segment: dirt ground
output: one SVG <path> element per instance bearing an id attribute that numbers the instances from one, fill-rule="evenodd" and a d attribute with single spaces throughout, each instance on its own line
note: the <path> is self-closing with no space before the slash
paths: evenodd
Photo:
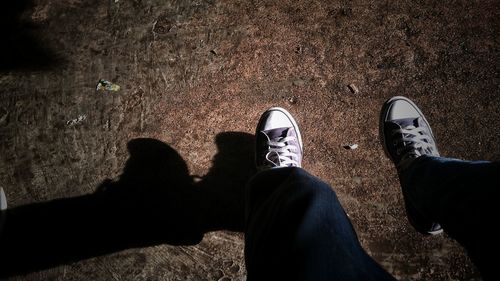
<path id="1" fill-rule="evenodd" d="M 19 260 L 41 258 L 47 261 L 7 280 L 245 280 L 242 225 L 243 212 L 241 191 L 245 181 L 252 175 L 252 134 L 261 112 L 272 106 L 283 106 L 296 116 L 303 132 L 305 151 L 304 168 L 333 186 L 354 225 L 364 248 L 387 270 L 400 280 L 479 280 L 479 275 L 460 246 L 446 236 L 424 237 L 415 232 L 406 220 L 399 184 L 393 166 L 385 156 L 378 140 L 378 115 L 383 101 L 396 94 L 413 98 L 430 120 L 442 155 L 457 158 L 499 160 L 500 112 L 498 45 L 499 23 L 498 0 L 313 1 L 91 0 L 25 0 L 1 5 L 0 90 L 0 184 L 8 196 L 9 208 L 61 198 L 83 196 L 79 202 L 44 215 L 41 206 L 24 233 Z M 142 171 L 137 179 L 163 176 L 161 183 L 171 187 L 164 198 L 156 189 L 142 199 L 154 194 L 155 204 L 166 206 L 165 213 L 129 213 L 128 228 L 113 228 L 115 216 L 105 222 L 86 203 L 106 179 L 122 182 L 133 169 Z M 164 170 L 141 162 L 143 152 L 164 164 L 163 155 L 177 163 Z M 102 78 L 120 85 L 120 91 L 96 91 L 96 83 Z M 182 181 L 195 183 L 187 191 L 172 186 L 183 175 Z M 73 206 L 86 206 L 98 224 Z M 343 149 L 344 144 L 359 144 L 356 150 Z M 131 200 L 127 211 L 142 205 Z M 56 247 L 58 241 L 64 241 L 66 250 Z M 94 245 L 115 245 L 104 250 Z M 58 260 L 56 254 L 70 255 Z M 85 253 L 72 255 L 74 249 Z"/>

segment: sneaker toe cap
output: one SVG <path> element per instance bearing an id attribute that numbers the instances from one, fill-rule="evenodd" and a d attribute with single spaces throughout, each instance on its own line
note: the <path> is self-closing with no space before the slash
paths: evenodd
<path id="1" fill-rule="evenodd" d="M 279 128 L 288 128 L 293 127 L 293 124 L 286 114 L 282 112 L 277 110 L 274 110 L 269 112 L 264 124 L 262 124 L 262 130 L 269 130 Z"/>
<path id="2" fill-rule="evenodd" d="M 392 103 L 392 104 L 387 113 L 386 120 L 387 121 L 402 119 L 413 118 L 417 118 L 420 116 L 419 112 L 412 104 L 405 100 L 397 100 Z"/>

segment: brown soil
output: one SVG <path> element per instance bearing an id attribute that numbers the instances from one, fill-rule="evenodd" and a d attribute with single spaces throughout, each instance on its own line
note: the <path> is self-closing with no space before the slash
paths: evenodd
<path id="1" fill-rule="evenodd" d="M 92 193 L 105 178 L 118 179 L 129 156 L 126 145 L 135 138 L 152 138 L 162 141 L 179 153 L 191 174 L 201 177 L 199 186 L 222 196 L 208 196 L 204 206 L 216 205 L 225 207 L 220 214 L 227 222 L 207 227 L 202 242 L 179 246 L 161 243 L 102 255 L 34 272 L 11 280 L 245 280 L 243 234 L 220 229 L 238 230 L 242 202 L 226 194 L 239 189 L 251 173 L 251 134 L 262 111 L 272 106 L 283 106 L 296 115 L 304 135 L 306 169 L 332 185 L 353 222 L 364 248 L 395 277 L 402 280 L 479 280 L 478 273 L 460 246 L 446 236 L 424 237 L 415 232 L 407 222 L 399 185 L 394 168 L 383 152 L 378 140 L 378 116 L 382 103 L 393 95 L 409 96 L 421 107 L 433 127 L 441 153 L 449 157 L 492 160 L 500 158 L 500 96 L 498 92 L 498 2 L 493 0 L 477 1 L 362 1 L 170 1 L 148 0 L 84 1 L 27 0 L 3 10 L 0 31 L 4 34 L 0 54 L 0 184 L 5 190 L 11 207 Z M 100 78 L 112 81 L 122 88 L 116 92 L 96 92 L 95 87 Z M 360 146 L 355 151 L 342 147 L 353 142 Z"/>

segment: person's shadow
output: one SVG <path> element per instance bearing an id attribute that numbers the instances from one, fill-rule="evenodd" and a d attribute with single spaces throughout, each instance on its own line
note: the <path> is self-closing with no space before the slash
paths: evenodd
<path id="1" fill-rule="evenodd" d="M 199 243 L 205 232 L 219 230 L 243 231 L 244 207 L 244 185 L 255 172 L 253 157 L 253 135 L 234 132 L 220 133 L 216 138 L 218 150 L 209 173 L 196 183 L 190 175 L 185 162 L 177 152 L 165 143 L 154 139 L 134 139 L 127 144 L 130 156 L 118 181 L 107 180 L 100 185 L 95 193 L 77 197 L 27 205 L 7 210 L 5 226 L 0 236 L 0 277 L 22 274 L 96 256 L 131 248 L 150 246 L 161 244 L 180 245 L 193 245 Z"/>

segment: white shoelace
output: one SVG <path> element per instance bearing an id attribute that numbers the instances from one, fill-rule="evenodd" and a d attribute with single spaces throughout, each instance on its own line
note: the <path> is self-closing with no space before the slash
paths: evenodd
<path id="1" fill-rule="evenodd" d="M 298 147 L 294 145 L 288 144 L 286 143 L 288 142 L 296 140 L 296 138 L 292 136 L 282 137 L 268 140 L 269 150 L 266 155 L 266 160 L 274 166 L 279 167 L 289 166 L 298 167 L 299 163 L 294 159 L 298 159 L 298 156 L 296 152 L 298 152 Z"/>
<path id="2" fill-rule="evenodd" d="M 392 135 L 401 134 L 402 136 L 401 138 L 394 140 L 393 145 L 397 146 L 396 153 L 399 155 L 406 153 L 402 156 L 401 161 L 411 158 L 415 158 L 425 154 L 434 154 L 434 145 L 431 138 L 429 137 L 425 128 L 421 127 L 416 127 L 411 125 L 400 129 L 393 130 Z"/>

